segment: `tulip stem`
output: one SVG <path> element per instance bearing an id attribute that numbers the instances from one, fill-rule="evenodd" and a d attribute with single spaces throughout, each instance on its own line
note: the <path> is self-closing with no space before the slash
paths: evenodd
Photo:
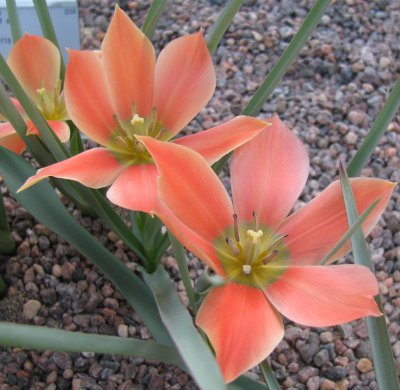
<path id="1" fill-rule="evenodd" d="M 12 237 L 9 226 L 7 221 L 2 193 L 0 188 L 0 253 L 5 254 L 13 253 L 16 247 L 16 243 Z M 4 283 L 1 279 L 0 282 L 0 291 Z M 0 293 L 1 296 L 1 290 Z"/>
<path id="2" fill-rule="evenodd" d="M 22 37 L 22 33 L 19 16 L 18 15 L 17 8 L 15 0 L 7 0 L 6 2 L 9 21 L 12 38 L 14 44 Z"/>
<path id="3" fill-rule="evenodd" d="M 151 40 L 153 36 L 158 23 L 161 16 L 167 4 L 167 0 L 153 0 L 145 19 L 142 29 L 142 32 L 146 35 L 149 40 Z"/>
<path id="4" fill-rule="evenodd" d="M 269 390 L 280 390 L 280 387 L 272 370 L 266 358 L 264 361 L 259 364 L 262 373 L 266 384 Z"/>
<path id="5" fill-rule="evenodd" d="M 178 241 L 172 234 L 173 233 L 168 232 L 170 240 L 177 263 L 182 279 L 189 301 L 191 307 L 194 314 L 197 314 L 198 306 L 196 300 L 195 293 L 192 286 L 192 280 L 191 280 L 188 268 L 187 261 L 183 247 Z"/>

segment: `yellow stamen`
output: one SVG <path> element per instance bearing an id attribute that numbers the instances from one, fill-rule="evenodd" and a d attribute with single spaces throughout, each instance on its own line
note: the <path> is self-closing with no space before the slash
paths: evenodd
<path id="1" fill-rule="evenodd" d="M 248 230 L 247 231 L 247 236 L 251 238 L 254 245 L 255 244 L 256 244 L 259 238 L 261 238 L 263 235 L 263 231 L 259 229 L 257 232 L 250 229 Z"/>

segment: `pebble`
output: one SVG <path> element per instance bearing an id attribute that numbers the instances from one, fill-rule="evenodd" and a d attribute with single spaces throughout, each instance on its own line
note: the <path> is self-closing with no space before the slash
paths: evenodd
<path id="1" fill-rule="evenodd" d="M 23 318 L 28 321 L 32 320 L 37 314 L 41 307 L 41 303 L 37 300 L 31 299 L 24 304 L 23 311 Z"/>
<path id="2" fill-rule="evenodd" d="M 372 361 L 367 358 L 363 358 L 359 360 L 356 367 L 360 372 L 365 373 L 371 371 L 373 368 Z"/>

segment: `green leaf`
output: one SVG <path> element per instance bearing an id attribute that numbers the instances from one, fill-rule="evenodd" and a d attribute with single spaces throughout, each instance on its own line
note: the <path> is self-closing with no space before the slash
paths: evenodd
<path id="1" fill-rule="evenodd" d="M 7 287 L 2 277 L 0 275 L 0 298 L 6 295 L 7 291 Z"/>
<path id="2" fill-rule="evenodd" d="M 15 0 L 7 0 L 6 3 L 8 16 L 12 38 L 14 45 L 22 36 L 22 32 L 16 4 Z"/>
<path id="3" fill-rule="evenodd" d="M 280 387 L 272 370 L 270 366 L 267 361 L 268 360 L 265 360 L 259 364 L 262 373 L 265 381 L 269 390 L 280 390 Z"/>
<path id="4" fill-rule="evenodd" d="M 158 23 L 161 16 L 167 4 L 167 0 L 153 0 L 145 19 L 142 29 L 143 33 L 151 40 L 153 36 Z"/>
<path id="5" fill-rule="evenodd" d="M 229 0 L 223 9 L 219 16 L 217 20 L 212 27 L 206 39 L 208 48 L 212 56 L 214 54 L 224 34 L 228 28 L 234 17 L 244 2 L 244 0 Z"/>
<path id="6" fill-rule="evenodd" d="M 10 254 L 14 252 L 16 248 L 16 244 L 11 234 L 6 215 L 5 210 L 3 196 L 0 188 L 0 254 Z"/>
<path id="7" fill-rule="evenodd" d="M 172 342 L 161 322 L 155 302 L 149 289 L 133 272 L 117 259 L 99 243 L 83 228 L 75 221 L 65 208 L 50 185 L 44 181 L 39 183 L 23 192 L 16 194 L 17 190 L 28 177 L 34 174 L 34 169 L 22 158 L 4 148 L 0 147 L 0 172 L 11 193 L 23 207 L 31 213 L 34 217 L 70 243 L 82 254 L 93 262 L 117 287 L 136 311 L 158 341 L 167 344 Z"/>
<path id="8" fill-rule="evenodd" d="M 341 238 L 331 251 L 320 261 L 320 265 L 326 264 L 347 241 L 351 238 L 358 228 L 360 228 L 362 224 L 367 218 L 379 202 L 379 198 L 371 204 L 362 214 L 345 234 Z"/>
<path id="9" fill-rule="evenodd" d="M 267 390 L 267 387 L 263 384 L 252 379 L 244 375 L 242 375 L 234 381 L 227 385 L 227 389 L 230 390 Z"/>
<path id="10" fill-rule="evenodd" d="M 152 274 L 143 273 L 144 279 L 152 291 L 155 299 L 163 322 L 170 334 L 181 356 L 193 378 L 201 389 L 208 390 L 210 389 L 217 390 L 225 388 L 224 382 L 218 366 L 211 351 L 194 326 L 191 317 L 180 301 L 177 293 L 169 278 L 167 273 L 162 267 L 158 267 L 158 269 Z"/>
<path id="11" fill-rule="evenodd" d="M 61 52 L 60 47 L 55 31 L 50 15 L 46 0 L 33 0 L 35 8 L 41 27 L 44 37 L 54 43 L 60 52 L 61 60 L 60 77 L 63 81 L 65 73 L 65 66 Z"/>
<path id="12" fill-rule="evenodd" d="M 392 351 L 387 329 L 384 314 L 380 317 L 367 317 L 366 320 L 371 347 L 377 381 L 380 389 L 398 389 L 400 388 Z M 342 189 L 349 225 L 353 225 L 358 217 L 358 213 L 352 189 L 346 173 L 341 163 L 340 168 L 340 177 Z M 369 252 L 361 228 L 358 228 L 351 239 L 354 258 L 355 263 L 366 266 L 373 270 L 373 267 Z M 375 299 L 381 311 L 384 312 L 379 294 Z"/>
<path id="13" fill-rule="evenodd" d="M 69 126 L 71 130 L 70 145 L 70 152 L 72 156 L 76 155 L 83 152 L 84 151 L 84 147 L 80 135 L 79 131 L 74 124 L 70 121 Z"/>
<path id="14" fill-rule="evenodd" d="M 365 139 L 359 148 L 349 164 L 347 170 L 348 175 L 351 177 L 359 176 L 363 167 L 366 163 L 373 152 L 397 111 L 400 105 L 400 79 L 399 77 L 385 104 L 379 113 L 374 123 L 368 133 Z"/>
<path id="15" fill-rule="evenodd" d="M 169 364 L 182 365 L 182 361 L 174 348 L 152 341 L 146 341 L 130 338 L 125 338 L 114 336 L 109 336 L 67 331 L 62 329 L 58 329 L 39 326 L 26 325 L 4 322 L 0 322 L 0 345 L 28 349 L 46 350 L 72 352 L 89 352 L 105 354 L 113 354 L 138 357 L 154 360 Z"/>

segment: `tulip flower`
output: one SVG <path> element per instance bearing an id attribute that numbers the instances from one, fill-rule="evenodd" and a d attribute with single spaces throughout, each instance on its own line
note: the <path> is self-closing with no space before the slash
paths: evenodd
<path id="1" fill-rule="evenodd" d="M 291 215 L 287 216 L 304 187 L 309 170 L 309 160 L 305 149 L 299 139 L 275 116 L 271 126 L 234 151 L 231 166 L 231 181 L 233 204 L 219 179 L 199 154 L 183 146 L 163 143 L 148 137 L 139 137 L 154 159 L 159 171 L 158 187 L 160 200 L 156 213 L 180 241 L 216 272 L 224 281 L 223 285 L 213 287 L 204 300 L 197 315 L 196 322 L 206 333 L 213 347 L 225 381 L 229 382 L 267 357 L 283 337 L 284 332 L 281 314 L 302 325 L 321 327 L 339 324 L 370 315 L 378 317 L 381 313 L 374 300 L 378 290 L 377 282 L 372 272 L 366 267 L 358 265 L 320 265 L 320 260 L 332 249 L 349 227 L 339 182 L 335 181 L 313 200 Z M 363 233 L 368 234 L 377 222 L 389 199 L 395 184 L 383 180 L 368 178 L 350 179 L 360 214 L 376 199 L 381 199 L 363 224 Z M 348 245 L 337 254 L 336 259 L 350 250 Z"/>
<path id="2" fill-rule="evenodd" d="M 60 54 L 56 46 L 48 40 L 40 36 L 25 34 L 22 38 L 17 41 L 10 51 L 7 62 L 14 74 L 29 97 L 35 104 L 54 132 L 62 142 L 68 142 L 70 133 L 68 125 L 64 122 L 67 118 L 63 95 L 61 91 L 60 68 Z M 26 146 L 15 130 L 9 122 L 0 123 L 0 145 L 21 155 Z M 27 135 L 41 135 L 32 122 L 28 117 L 17 100 L 13 99 L 13 103 L 26 122 L 27 128 Z M 6 120 L 2 116 L 0 120 Z"/>
<path id="3" fill-rule="evenodd" d="M 149 40 L 134 24 L 124 12 L 117 6 L 100 51 L 70 51 L 70 59 L 67 67 L 65 85 L 65 98 L 69 115 L 82 132 L 103 146 L 86 151 L 69 159 L 44 168 L 26 182 L 21 190 L 49 176 L 76 180 L 89 187 L 98 188 L 112 185 L 107 193 L 108 198 L 117 205 L 127 208 L 151 213 L 156 202 L 156 184 L 157 170 L 151 157 L 135 136 L 146 135 L 164 141 L 170 141 L 206 104 L 214 92 L 216 80 L 212 60 L 201 32 L 175 39 L 161 51 L 156 62 L 154 48 Z M 254 118 L 240 116 L 211 129 L 172 141 L 197 150 L 212 164 L 225 154 L 257 134 L 268 124 Z"/>

